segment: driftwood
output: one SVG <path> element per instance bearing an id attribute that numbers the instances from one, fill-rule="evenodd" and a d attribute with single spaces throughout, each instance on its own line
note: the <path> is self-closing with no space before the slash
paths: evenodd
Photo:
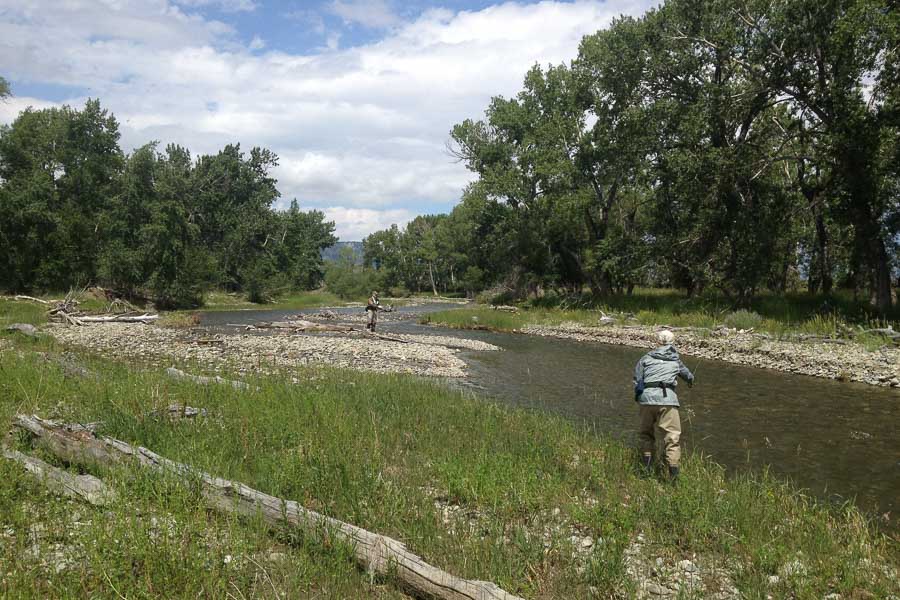
<path id="1" fill-rule="evenodd" d="M 159 319 L 159 315 L 145 313 L 140 315 L 115 314 L 111 315 L 83 316 L 74 317 L 74 320 L 79 324 L 106 323 L 114 322 L 129 323 L 150 323 Z"/>
<path id="2" fill-rule="evenodd" d="M 164 409 L 151 411 L 148 416 L 156 417 L 165 416 L 174 419 L 204 417 L 208 414 L 206 409 L 198 408 L 177 404 L 171 404 Z"/>
<path id="3" fill-rule="evenodd" d="M 38 331 L 36 327 L 30 324 L 19 323 L 15 323 L 5 327 L 6 331 L 13 332 L 18 332 L 29 337 L 38 337 Z"/>
<path id="4" fill-rule="evenodd" d="M 890 328 L 878 329 L 872 329 L 864 330 L 859 333 L 864 334 L 869 334 L 871 333 L 887 337 L 896 340 L 900 339 L 900 332 L 896 331 L 889 327 Z"/>
<path id="5" fill-rule="evenodd" d="M 389 336 L 387 336 L 370 331 L 365 334 L 370 337 L 374 337 L 381 340 L 390 341 L 407 344 L 411 341 L 403 339 Z"/>
<path id="6" fill-rule="evenodd" d="M 25 295 L 17 295 L 13 298 L 18 301 L 30 301 L 35 302 L 46 305 L 49 305 L 56 301 L 49 301 L 29 296 Z"/>
<path id="7" fill-rule="evenodd" d="M 81 498 L 94 505 L 105 505 L 115 499 L 115 493 L 99 479 L 91 475 L 73 475 L 61 469 L 52 466 L 43 461 L 14 450 L 2 449 L 2 456 L 10 460 L 17 462 L 54 492 L 71 497 Z"/>
<path id="8" fill-rule="evenodd" d="M 173 367 L 166 368 L 166 374 L 171 377 L 182 379 L 187 379 L 199 384 L 204 385 L 218 384 L 229 385 L 234 388 L 242 390 L 251 389 L 250 385 L 244 382 L 230 380 L 222 378 L 218 376 L 209 377 L 190 374 Z"/>
<path id="9" fill-rule="evenodd" d="M 358 563 L 372 575 L 391 576 L 417 596 L 451 600 L 523 600 L 488 582 L 462 579 L 429 564 L 420 557 L 410 552 L 403 543 L 304 508 L 297 502 L 271 496 L 240 483 L 216 477 L 160 456 L 145 448 L 138 447 L 110 438 L 71 434 L 61 425 L 35 417 L 17 415 L 15 425 L 34 435 L 38 443 L 64 460 L 81 464 L 133 464 L 178 477 L 190 485 L 199 484 L 203 496 L 212 507 L 222 512 L 247 516 L 261 516 L 273 526 L 293 525 L 315 536 L 332 537 L 351 544 Z"/>
<path id="10" fill-rule="evenodd" d="M 265 322 L 256 324 L 254 327 L 260 329 L 279 329 L 290 330 L 296 332 L 348 332 L 353 331 L 353 327 L 319 323 L 303 320 L 293 320 L 291 321 Z"/>

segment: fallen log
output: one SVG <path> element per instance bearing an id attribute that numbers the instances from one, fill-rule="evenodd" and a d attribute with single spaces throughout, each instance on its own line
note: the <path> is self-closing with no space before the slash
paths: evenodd
<path id="1" fill-rule="evenodd" d="M 318 323 L 302 320 L 295 320 L 293 321 L 265 322 L 256 324 L 254 328 L 263 329 L 284 329 L 296 332 L 310 332 L 314 331 L 325 332 L 348 332 L 353 331 L 353 327 Z"/>
<path id="2" fill-rule="evenodd" d="M 386 341 L 390 341 L 407 344 L 411 341 L 403 339 L 389 336 L 387 336 L 370 331 L 368 331 L 367 334 L 368 336 L 373 337 Z"/>
<path id="3" fill-rule="evenodd" d="M 252 388 L 248 383 L 225 379 L 218 376 L 209 377 L 190 374 L 173 367 L 166 368 L 166 374 L 171 377 L 182 379 L 186 379 L 202 385 L 207 385 L 216 384 L 229 385 L 236 389 L 246 390 Z"/>
<path id="4" fill-rule="evenodd" d="M 241 483 L 219 478 L 156 454 L 146 448 L 136 447 L 112 438 L 71 434 L 64 426 L 32 416 L 17 415 L 13 424 L 35 436 L 37 442 L 64 460 L 81 464 L 92 463 L 101 465 L 135 463 L 142 467 L 176 476 L 189 485 L 199 484 L 203 496 L 212 507 L 222 512 L 247 516 L 261 515 L 272 526 L 294 525 L 314 536 L 332 537 L 351 544 L 358 563 L 372 575 L 391 576 L 417 596 L 450 600 L 522 600 L 490 582 L 462 579 L 429 564 L 398 541 L 304 508 L 297 502 L 268 495 Z"/>
<path id="5" fill-rule="evenodd" d="M 46 305 L 50 305 L 52 303 L 58 301 L 49 301 L 29 296 L 25 295 L 17 295 L 13 298 L 18 301 L 30 301 L 35 302 Z"/>
<path id="6" fill-rule="evenodd" d="M 80 324 L 103 323 L 119 322 L 124 323 L 150 323 L 159 319 L 159 314 L 145 314 L 139 315 L 109 315 L 83 316 L 73 317 L 74 320 Z"/>
<path id="7" fill-rule="evenodd" d="M 66 496 L 84 499 L 91 504 L 100 506 L 108 504 L 115 499 L 115 493 L 99 479 L 91 475 L 73 475 L 61 469 L 54 467 L 39 459 L 24 454 L 16 450 L 3 449 L 2 454 L 5 458 L 19 463 L 37 479 L 53 491 Z"/>
<path id="8" fill-rule="evenodd" d="M 151 411 L 148 415 L 153 417 L 166 416 L 172 419 L 206 417 L 208 413 L 206 409 L 200 408 L 196 408 L 185 405 L 175 404 L 171 404 L 164 409 Z"/>
<path id="9" fill-rule="evenodd" d="M 30 324 L 20 323 L 15 323 L 5 327 L 6 331 L 11 332 L 18 332 L 29 337 L 38 337 L 38 331 L 36 327 Z"/>

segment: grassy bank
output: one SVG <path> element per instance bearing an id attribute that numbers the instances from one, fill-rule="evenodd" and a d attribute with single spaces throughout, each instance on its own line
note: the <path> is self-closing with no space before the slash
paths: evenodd
<path id="1" fill-rule="evenodd" d="M 523 303 L 518 314 L 493 310 L 486 306 L 436 313 L 426 316 L 428 322 L 456 328 L 486 328 L 509 332 L 527 326 L 550 326 L 568 322 L 591 326 L 598 324 L 601 313 L 614 317 L 620 324 L 663 325 L 678 327 L 714 328 L 722 325 L 737 329 L 751 329 L 779 338 L 801 335 L 841 338 L 853 334 L 854 341 L 875 349 L 885 342 L 879 335 L 860 334 L 861 330 L 891 327 L 900 331 L 900 316 L 895 314 L 884 318 L 877 318 L 865 304 L 843 295 L 827 296 L 812 296 L 804 294 L 790 294 L 782 296 L 761 295 L 749 309 L 732 310 L 724 299 L 713 296 L 689 299 L 682 294 L 669 290 L 638 290 L 631 296 L 613 296 L 599 303 L 587 299 L 565 302 L 555 299 Z"/>
<path id="2" fill-rule="evenodd" d="M 218 311 L 252 309 L 297 310 L 329 306 L 339 306 L 347 303 L 328 291 L 316 290 L 304 292 L 292 292 L 280 295 L 271 302 L 263 304 L 249 302 L 244 294 L 232 294 L 220 291 L 213 291 L 206 294 L 204 300 L 203 310 L 211 310 Z"/>
<path id="3" fill-rule="evenodd" d="M 593 432 L 549 415 L 504 408 L 410 377 L 369 375 L 328 369 L 302 371 L 300 386 L 278 378 L 257 380 L 258 391 L 243 392 L 170 380 L 138 366 L 70 354 L 64 360 L 78 362 L 90 375 L 76 378 L 59 364 L 59 349 L 49 342 L 7 338 L 0 359 L 0 420 L 5 423 L 18 411 L 72 421 L 104 420 L 104 433 L 250 485 L 402 541 L 427 560 L 461 576 L 490 580 L 527 598 L 634 597 L 635 579 L 671 568 L 686 558 L 698 566 L 709 591 L 729 578 L 748 598 L 782 597 L 817 598 L 834 591 L 849 597 L 885 597 L 896 592 L 897 540 L 877 535 L 853 507 L 824 507 L 764 474 L 726 479 L 721 469 L 698 456 L 688 458 L 679 487 L 637 475 L 632 451 Z M 389 581 L 371 581 L 354 567 L 347 551 L 286 530 L 270 534 L 259 521 L 222 518 L 207 511 L 198 495 L 163 478 L 125 468 L 98 473 L 121 494 L 112 508 L 96 509 L 50 496 L 13 464 L 0 459 L 0 595 L 11 598 L 111 596 L 128 597 L 401 597 Z M 175 423 L 146 416 L 149 411 L 176 402 L 207 409 L 210 415 L 200 421 Z M 636 548 L 645 561 L 634 563 Z"/>

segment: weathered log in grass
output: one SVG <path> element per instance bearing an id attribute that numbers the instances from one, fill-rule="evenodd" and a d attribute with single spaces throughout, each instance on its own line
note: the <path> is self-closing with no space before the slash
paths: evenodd
<path id="1" fill-rule="evenodd" d="M 160 417 L 164 416 L 173 419 L 187 419 L 199 417 L 205 417 L 209 414 L 206 409 L 193 407 L 179 404 L 171 404 L 164 409 L 151 411 L 148 415 L 154 417 Z"/>
<path id="2" fill-rule="evenodd" d="M 20 333 L 29 337 L 38 337 L 38 332 L 37 328 L 33 325 L 24 323 L 15 323 L 6 327 L 5 330 L 9 332 L 16 332 Z"/>
<path id="3" fill-rule="evenodd" d="M 76 433 L 59 424 L 32 416 L 17 415 L 13 424 L 33 435 L 39 444 L 65 461 L 78 464 L 120 465 L 129 463 L 178 477 L 190 486 L 199 483 L 202 494 L 212 507 L 223 512 L 247 516 L 261 516 L 273 526 L 294 525 L 312 535 L 339 540 L 352 545 L 357 562 L 371 574 L 394 577 L 402 587 L 421 597 L 451 600 L 522 600 L 490 582 L 462 579 L 429 564 L 408 550 L 403 543 L 302 507 L 299 503 L 266 494 L 241 483 L 219 478 L 156 454 L 150 450 L 107 437 L 97 437 L 82 431 Z"/>
<path id="4" fill-rule="evenodd" d="M 49 301 L 38 298 L 25 295 L 16 295 L 13 300 L 20 301 L 29 301 L 39 303 L 44 305 L 48 305 L 59 301 Z"/>
<path id="5" fill-rule="evenodd" d="M 151 323 L 159 319 L 159 314 L 154 314 L 145 313 L 140 315 L 114 314 L 110 315 L 82 316 L 74 317 L 75 321 L 79 324 L 112 323 Z"/>
<path id="6" fill-rule="evenodd" d="M 181 379 L 186 379 L 202 385 L 210 385 L 215 384 L 228 385 L 236 389 L 245 390 L 251 389 L 250 385 L 244 382 L 230 380 L 217 376 L 209 377 L 190 374 L 173 367 L 166 368 L 166 374 L 171 377 Z"/>
<path id="7" fill-rule="evenodd" d="M 38 480 L 56 493 L 67 496 L 82 499 L 93 505 L 102 506 L 107 504 L 115 499 L 115 492 L 99 479 L 91 475 L 73 475 L 36 458 L 17 451 L 4 448 L 1 453 L 3 457 L 18 463 Z"/>

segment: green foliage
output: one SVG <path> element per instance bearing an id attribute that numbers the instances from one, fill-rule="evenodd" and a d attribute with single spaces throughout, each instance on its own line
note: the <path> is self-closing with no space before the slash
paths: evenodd
<path id="1" fill-rule="evenodd" d="M 217 154 L 193 159 L 187 149 L 171 144 L 161 153 L 153 142 L 124 157 L 118 147 L 118 123 L 93 99 L 80 111 L 69 108 L 24 111 L 12 125 L 0 128 L 0 287 L 11 291 L 56 290 L 95 282 L 133 298 L 149 297 L 161 308 L 199 306 L 204 291 L 212 285 L 243 291 L 256 301 L 266 300 L 286 289 L 314 289 L 322 283 L 323 271 L 320 251 L 334 243 L 334 226 L 319 211 L 301 212 L 295 200 L 286 212 L 272 209 L 279 195 L 269 171 L 277 164 L 277 157 L 266 149 L 254 148 L 246 156 L 237 145 L 230 145 Z"/>
<path id="2" fill-rule="evenodd" d="M 378 272 L 368 267 L 356 265 L 352 249 L 348 247 L 343 247 L 338 260 L 328 264 L 326 268 L 325 279 L 326 288 L 330 292 L 345 300 L 364 301 L 373 290 L 379 290 L 384 287 L 382 278 Z"/>
<path id="3" fill-rule="evenodd" d="M 455 154 L 477 177 L 452 213 L 400 231 L 379 232 L 369 237 L 369 262 L 391 281 L 404 280 L 410 289 L 425 290 L 432 279 L 444 290 L 503 285 L 519 298 L 540 297 L 549 289 L 570 296 L 589 291 L 601 300 L 641 286 L 676 286 L 692 296 L 710 289 L 726 297 L 729 308 L 748 308 L 764 289 L 784 294 L 804 281 L 811 292 L 831 293 L 836 282 L 859 293 L 867 288 L 882 316 L 891 312 L 891 268 L 896 269 L 900 234 L 900 158 L 896 45 L 900 32 L 895 14 L 883 0 L 813 0 L 772 5 L 761 1 L 705 3 L 671 0 L 640 18 L 619 18 L 607 29 L 585 37 L 572 63 L 529 70 L 516 97 L 492 99 L 482 120 L 466 120 L 452 128 Z M 441 233 L 453 230 L 451 252 L 441 245 Z"/>

